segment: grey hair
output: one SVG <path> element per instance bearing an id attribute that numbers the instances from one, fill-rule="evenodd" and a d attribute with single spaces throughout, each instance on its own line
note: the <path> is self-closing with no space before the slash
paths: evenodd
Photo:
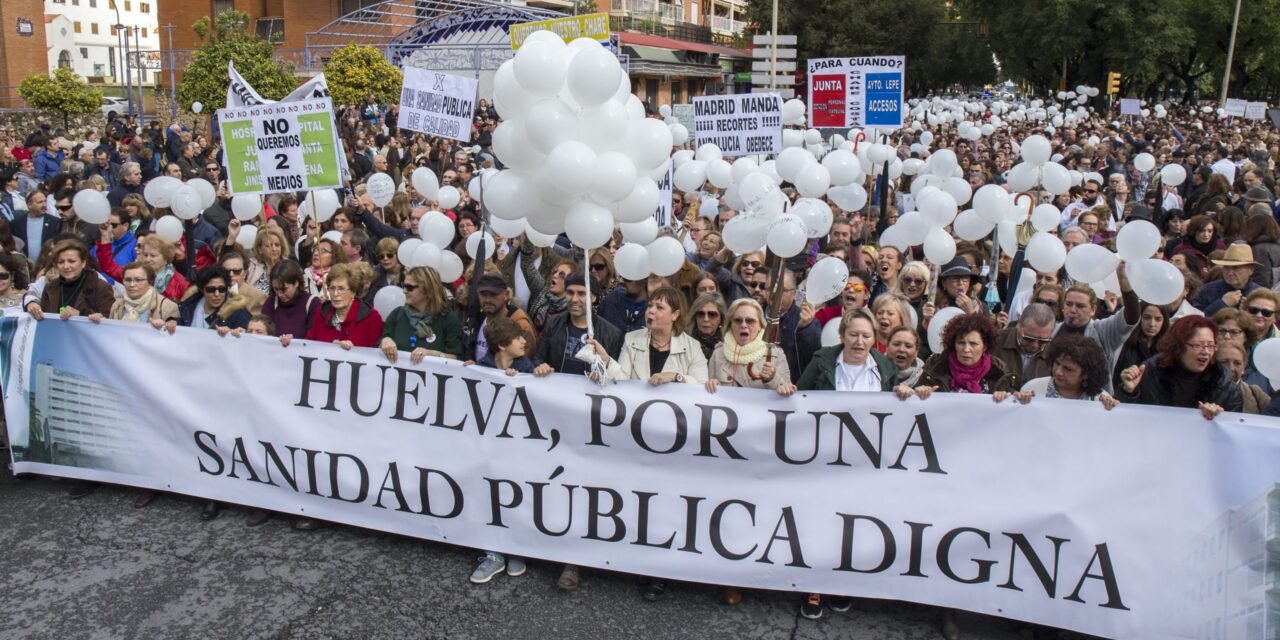
<path id="1" fill-rule="evenodd" d="M 132 169 L 136 169 L 141 170 L 140 164 L 136 162 L 126 162 L 121 165 L 121 170 L 122 174 L 131 171 Z"/>
<path id="2" fill-rule="evenodd" d="M 1082 227 L 1073 224 L 1073 225 L 1062 231 L 1059 237 L 1063 237 L 1069 233 L 1077 233 L 1081 235 L 1085 238 L 1085 242 L 1089 241 L 1091 237 Z"/>
<path id="3" fill-rule="evenodd" d="M 1048 306 L 1041 303 L 1035 302 L 1028 305 L 1023 311 L 1019 320 L 1019 326 L 1052 326 L 1056 321 L 1056 317 L 1052 309 Z"/>

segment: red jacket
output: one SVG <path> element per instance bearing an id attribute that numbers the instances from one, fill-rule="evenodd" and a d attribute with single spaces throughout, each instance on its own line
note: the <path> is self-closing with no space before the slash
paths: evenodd
<path id="1" fill-rule="evenodd" d="M 96 253 L 100 271 L 118 282 L 123 280 L 123 274 L 124 266 L 117 263 L 114 258 L 112 243 L 99 242 L 96 247 Z M 190 284 L 181 273 L 175 271 L 162 294 L 166 298 L 176 302 L 180 302 L 188 289 Z"/>
<path id="2" fill-rule="evenodd" d="M 357 299 L 339 328 L 335 328 L 332 323 L 335 312 L 331 302 L 325 302 L 317 307 L 305 339 L 331 343 L 343 340 L 351 341 L 357 347 L 376 347 L 381 340 L 383 328 L 383 320 L 376 310 Z"/>

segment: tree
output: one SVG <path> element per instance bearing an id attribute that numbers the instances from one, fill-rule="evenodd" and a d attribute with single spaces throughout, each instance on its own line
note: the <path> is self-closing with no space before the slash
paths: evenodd
<path id="1" fill-rule="evenodd" d="M 250 20 L 248 14 L 229 9 L 212 20 L 207 16 L 203 17 L 192 26 L 203 43 L 193 52 L 191 63 L 186 68 L 177 88 L 177 100 L 182 106 L 201 101 L 206 109 L 224 108 L 229 79 L 227 70 L 229 61 L 234 61 L 237 72 L 264 98 L 276 100 L 281 99 L 297 86 L 292 65 L 274 60 L 274 45 L 249 30 Z"/>
<path id="2" fill-rule="evenodd" d="M 335 50 L 325 67 L 325 75 L 334 104 L 362 103 L 367 95 L 372 93 L 379 104 L 399 103 L 403 78 L 401 70 L 388 62 L 378 50 L 373 47 L 352 44 Z"/>
<path id="3" fill-rule="evenodd" d="M 69 129 L 69 114 L 91 113 L 97 111 L 103 104 L 103 95 L 101 90 L 90 86 L 69 68 L 57 68 L 51 76 L 43 73 L 32 74 L 26 77 L 19 86 L 19 94 L 30 105 L 38 109 L 54 111 L 61 113 L 64 121 L 63 126 Z"/>

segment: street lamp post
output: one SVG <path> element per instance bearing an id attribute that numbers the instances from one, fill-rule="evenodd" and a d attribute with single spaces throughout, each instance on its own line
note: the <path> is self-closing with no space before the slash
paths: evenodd
<path id="1" fill-rule="evenodd" d="M 123 54 L 125 77 L 126 82 L 125 85 L 127 96 L 127 109 L 131 115 L 133 111 L 133 96 L 131 75 L 128 56 L 129 56 L 129 34 L 127 29 L 122 23 L 118 6 L 115 0 L 111 0 L 110 5 L 115 12 L 117 18 L 117 22 L 114 26 L 118 39 L 123 41 L 123 46 L 122 50 Z"/>
<path id="2" fill-rule="evenodd" d="M 1241 0 L 1236 0 L 1235 8 L 1225 66 L 1219 103 L 1220 106 L 1225 106 L 1227 98 L 1235 45 L 1238 26 L 1241 10 Z"/>

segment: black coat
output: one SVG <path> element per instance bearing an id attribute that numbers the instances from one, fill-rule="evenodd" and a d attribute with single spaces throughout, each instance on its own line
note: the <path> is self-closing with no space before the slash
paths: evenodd
<path id="1" fill-rule="evenodd" d="M 551 366 L 557 372 L 562 371 L 565 359 L 564 355 L 570 321 L 568 312 L 562 312 L 548 317 L 537 344 L 536 359 Z M 612 359 L 619 359 L 624 337 L 623 332 L 610 322 L 597 315 L 593 323 L 595 338 L 601 344 Z"/>
<path id="2" fill-rule="evenodd" d="M 1116 388 L 1117 398 L 1124 402 L 1148 405 L 1195 408 L 1200 401 L 1219 405 L 1229 412 L 1242 412 L 1243 400 L 1239 385 L 1235 384 L 1233 376 L 1229 370 L 1216 363 L 1211 364 L 1197 379 L 1196 390 L 1192 397 L 1179 397 L 1174 381 L 1182 368 L 1178 365 L 1167 367 L 1158 367 L 1157 358 L 1153 357 L 1145 362 L 1145 374 L 1133 394 L 1126 393 L 1121 386 Z"/>

